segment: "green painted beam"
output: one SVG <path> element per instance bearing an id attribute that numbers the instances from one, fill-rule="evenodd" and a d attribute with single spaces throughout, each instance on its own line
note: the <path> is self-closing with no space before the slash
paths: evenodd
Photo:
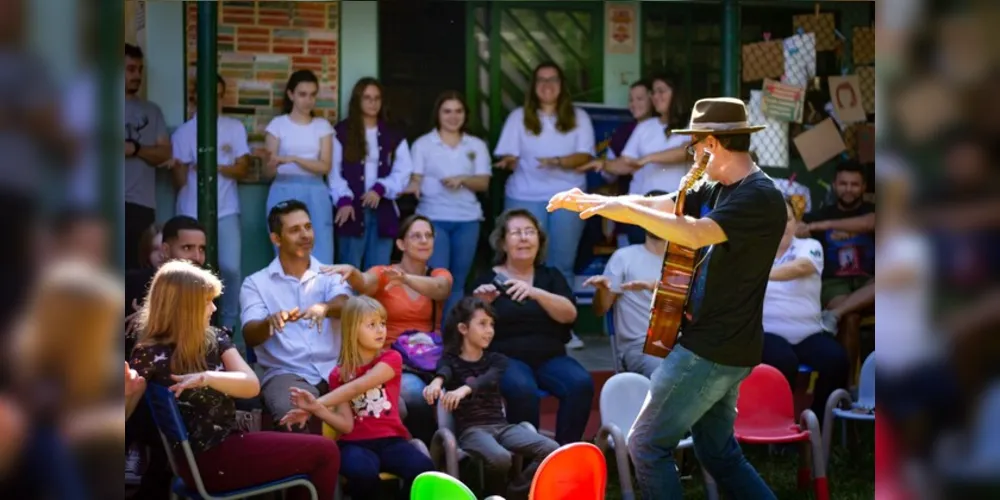
<path id="1" fill-rule="evenodd" d="M 211 269 L 218 270 L 218 257 L 217 174 L 217 126 L 218 118 L 217 95 L 217 50 L 218 4 L 214 2 L 199 2 L 197 9 L 197 50 L 198 56 L 196 64 L 197 84 L 197 140 L 198 152 L 197 156 L 198 172 L 198 219 L 205 228 L 208 236 L 206 261 Z"/>
<path id="2" fill-rule="evenodd" d="M 114 261 L 117 268 L 124 271 L 125 254 L 122 174 L 123 170 L 123 144 L 122 109 L 123 95 L 121 90 L 123 57 L 122 44 L 124 27 L 122 23 L 109 22 L 97 30 L 96 51 L 100 82 L 98 95 L 99 123 L 99 139 L 101 203 L 102 212 L 111 225 L 112 248 L 115 252 Z M 97 23 L 107 19 L 122 19 L 124 15 L 124 4 L 119 0 L 102 0 L 98 3 L 101 14 L 89 22 Z"/>
<path id="3" fill-rule="evenodd" d="M 740 37 L 740 8 L 737 0 L 723 0 L 721 43 L 722 71 L 722 90 L 725 97 L 740 97 L 740 68 L 741 60 Z"/>

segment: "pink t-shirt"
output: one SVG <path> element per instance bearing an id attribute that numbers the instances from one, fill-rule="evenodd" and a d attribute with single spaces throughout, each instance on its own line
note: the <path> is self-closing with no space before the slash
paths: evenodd
<path id="1" fill-rule="evenodd" d="M 382 361 L 387 364 L 394 370 L 394 377 L 384 384 L 354 398 L 350 403 L 355 420 L 353 431 L 338 438 L 347 441 L 355 441 L 394 437 L 410 439 L 410 434 L 402 422 L 398 410 L 399 404 L 402 363 L 401 355 L 396 350 L 386 349 L 371 362 L 357 370 L 355 378 L 359 377 Z M 340 378 L 340 368 L 339 366 L 330 373 L 329 384 L 331 391 L 342 385 Z"/>

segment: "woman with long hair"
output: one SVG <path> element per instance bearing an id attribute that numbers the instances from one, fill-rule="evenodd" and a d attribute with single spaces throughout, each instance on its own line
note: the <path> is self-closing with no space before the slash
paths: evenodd
<path id="1" fill-rule="evenodd" d="M 681 180 L 691 166 L 686 149 L 691 137 L 671 134 L 671 129 L 686 126 L 685 105 L 675 80 L 666 76 L 659 75 L 649 79 L 652 92 L 653 117 L 646 119 L 638 124 L 618 157 L 604 166 L 603 173 L 619 176 L 631 176 L 628 193 L 633 194 L 643 194 L 653 190 L 672 192 L 677 190 Z M 632 244 L 643 243 L 646 231 L 637 226 L 628 225 L 626 231 Z"/>
<path id="2" fill-rule="evenodd" d="M 430 220 L 422 215 L 413 215 L 403 220 L 396 244 L 402 255 L 400 262 L 390 266 L 376 266 L 363 273 L 356 268 L 347 264 L 325 267 L 322 272 L 342 275 L 351 287 L 359 293 L 374 298 L 382 304 L 388 312 L 386 345 L 391 345 L 403 334 L 421 332 L 426 333 L 438 331 L 442 321 L 444 302 L 449 296 L 453 287 L 452 275 L 447 268 L 439 268 L 429 265 L 435 248 L 436 232 Z M 437 427 L 433 409 L 422 403 L 422 392 L 428 380 L 408 370 L 401 375 L 401 395 L 409 410 L 406 423 L 416 437 L 428 442 Z"/>
<path id="3" fill-rule="evenodd" d="M 387 123 L 383 87 L 375 78 L 365 77 L 357 82 L 352 91 L 347 117 L 335 126 L 338 145 L 334 149 L 332 173 L 328 178 L 329 194 L 336 206 L 335 225 L 340 244 L 337 261 L 359 268 L 390 264 L 393 242 L 399 232 L 399 211 L 395 201 L 406 189 L 412 168 L 408 143 L 403 133 L 390 127 Z"/>
<path id="4" fill-rule="evenodd" d="M 433 108 L 431 131 L 415 141 L 411 151 L 413 170 L 408 191 L 415 193 L 419 200 L 416 213 L 430 220 L 434 229 L 434 251 L 429 263 L 432 267 L 450 270 L 454 279 L 452 290 L 445 304 L 443 316 L 463 297 L 465 284 L 475 256 L 483 210 L 475 193 L 488 190 L 491 173 L 491 163 L 488 148 L 483 140 L 467 133 L 468 109 L 462 95 L 454 91 L 446 91 L 439 96 Z"/>
<path id="5" fill-rule="evenodd" d="M 320 436 L 301 434 L 269 432 L 244 433 L 236 429 L 235 398 L 255 398 L 259 394 L 260 384 L 253 370 L 248 366 L 225 333 L 208 325 L 215 308 L 213 301 L 223 292 L 220 280 L 209 272 L 184 261 L 170 261 L 161 266 L 153 280 L 146 300 L 139 314 L 140 339 L 131 356 L 131 368 L 149 384 L 168 386 L 178 400 L 181 415 L 206 488 L 209 492 L 234 490 L 299 474 L 307 475 L 321 498 L 333 498 L 339 470 L 340 456 L 336 444 Z M 182 466 L 179 472 L 188 484 L 192 484 L 189 470 Z M 136 401 L 126 405 L 126 415 L 135 407 Z M 292 491 L 308 498 L 307 492 L 300 488 Z"/>
<path id="6" fill-rule="evenodd" d="M 650 82 L 644 80 L 638 80 L 630 85 L 627 107 L 634 120 L 619 126 L 613 131 L 609 141 L 607 153 L 605 158 L 597 158 L 581 168 L 587 170 L 604 171 L 609 163 L 621 156 L 637 125 L 650 117 L 653 113 Z M 605 177 L 610 180 L 614 179 L 616 175 L 605 172 Z"/>
<path id="7" fill-rule="evenodd" d="M 283 114 L 274 118 L 266 128 L 266 147 L 270 155 L 265 170 L 265 176 L 275 177 L 270 187 L 266 204 L 266 213 L 279 203 L 291 199 L 303 201 L 307 206 L 312 218 L 315 240 L 312 254 L 321 262 L 332 263 L 334 258 L 333 207 L 323 178 L 330 173 L 333 145 L 333 128 L 326 119 L 313 116 L 319 85 L 317 77 L 310 70 L 299 70 L 292 73 L 286 84 L 283 105 Z"/>

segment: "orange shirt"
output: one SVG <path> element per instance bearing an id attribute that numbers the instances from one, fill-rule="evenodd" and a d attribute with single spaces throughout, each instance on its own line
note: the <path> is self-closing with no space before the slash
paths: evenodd
<path id="1" fill-rule="evenodd" d="M 380 302 L 385 308 L 388 316 L 386 345 L 393 343 L 406 330 L 416 330 L 424 332 L 437 331 L 442 321 L 443 301 L 436 302 L 437 311 L 433 319 L 436 323 L 432 325 L 432 305 L 434 301 L 403 286 L 396 286 L 386 289 L 389 281 L 384 272 L 391 266 L 375 266 L 368 271 L 378 277 L 378 286 L 374 298 Z M 447 269 L 435 268 L 431 273 L 431 277 L 447 277 L 450 288 L 453 277 Z"/>

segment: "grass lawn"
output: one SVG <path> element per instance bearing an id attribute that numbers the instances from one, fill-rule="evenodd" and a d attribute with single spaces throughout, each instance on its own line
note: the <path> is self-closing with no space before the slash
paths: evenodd
<path id="1" fill-rule="evenodd" d="M 850 444 L 851 434 L 857 432 L 852 452 L 840 447 L 839 435 L 835 436 L 830 464 L 827 475 L 829 479 L 830 497 L 839 500 L 871 500 L 874 495 L 874 426 L 854 423 L 848 425 Z M 811 499 L 815 497 L 812 491 L 799 491 L 797 487 L 798 455 L 793 449 L 769 454 L 767 446 L 743 446 L 748 458 L 772 489 L 779 500 Z M 685 500 L 702 500 L 706 499 L 700 473 L 695 473 L 692 479 L 684 481 Z M 620 482 L 611 456 L 606 500 L 620 500 Z"/>

